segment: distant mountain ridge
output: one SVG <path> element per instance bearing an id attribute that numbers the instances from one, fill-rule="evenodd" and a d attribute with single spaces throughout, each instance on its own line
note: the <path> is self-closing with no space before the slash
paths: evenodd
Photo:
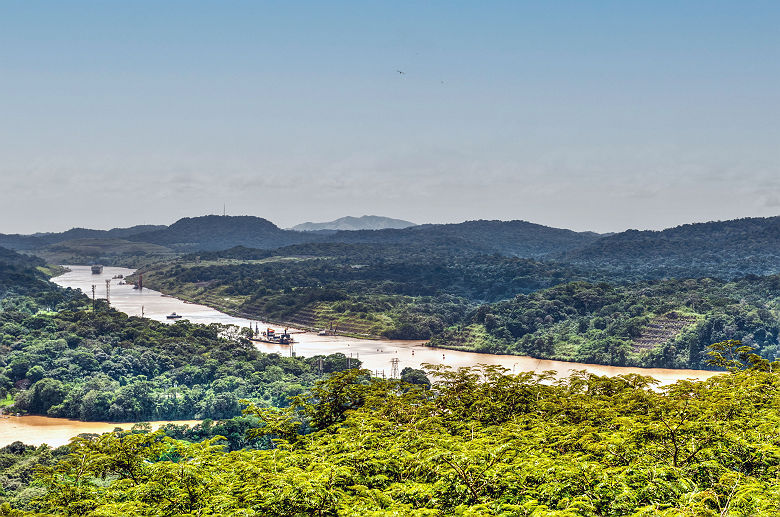
<path id="1" fill-rule="evenodd" d="M 269 249 L 311 241 L 313 237 L 301 232 L 281 229 L 271 222 L 263 218 L 252 216 L 228 216 L 209 215 L 197 217 L 180 219 L 168 227 L 154 231 L 136 234 L 127 238 L 127 240 L 150 243 L 168 247 L 178 251 L 214 251 L 240 246 L 262 249 Z"/>
<path id="2" fill-rule="evenodd" d="M 685 272 L 728 279 L 740 277 L 750 274 L 763 275 L 780 273 L 780 216 L 764 218 L 748 218 L 687 224 L 659 231 L 647 231 L 629 230 L 602 238 L 580 248 L 565 251 L 557 256 L 558 260 L 574 264 L 631 271 L 640 276 L 649 277 L 666 277 L 681 276 Z"/>
<path id="3" fill-rule="evenodd" d="M 128 228 L 115 228 L 108 230 L 98 230 L 82 228 L 74 228 L 60 233 L 39 233 L 30 235 L 10 234 L 0 234 L 0 246 L 16 250 L 34 250 L 67 241 L 82 239 L 123 239 L 137 234 L 167 228 L 163 225 L 138 225 Z"/>
<path id="4" fill-rule="evenodd" d="M 600 238 L 600 235 L 592 232 L 576 232 L 571 230 L 555 228 L 519 220 L 510 221 L 488 220 L 477 220 L 450 224 L 425 224 L 398 230 L 390 230 L 339 232 L 329 237 L 329 241 L 356 243 L 392 243 L 408 245 L 426 246 L 428 242 L 448 241 L 455 245 L 487 253 L 496 253 L 528 258 L 539 258 L 584 246 Z"/>
<path id="5" fill-rule="evenodd" d="M 29 235 L 0 235 L 0 246 L 53 259 L 67 249 L 88 253 L 92 249 L 105 249 L 111 239 L 124 241 L 124 249 L 155 254 L 226 250 L 238 246 L 263 250 L 271 250 L 293 245 L 325 246 L 329 244 L 367 244 L 396 247 L 396 252 L 426 250 L 435 247 L 441 251 L 496 254 L 541 260 L 551 260 L 612 274 L 617 278 L 712 277 L 730 279 L 752 274 L 761 275 L 780 273 L 780 217 L 752 218 L 689 224 L 658 231 L 629 230 L 613 234 L 598 234 L 550 227 L 525 221 L 476 220 L 450 224 L 424 224 L 397 229 L 329 230 L 299 231 L 282 229 L 264 218 L 252 216 L 209 216 L 182 218 L 169 226 L 139 226 L 106 230 L 75 228 L 65 232 Z M 147 248 L 133 247 L 132 243 L 155 245 Z M 371 216 L 354 220 L 372 221 Z M 89 243 L 86 239 L 103 242 Z"/>
<path id="6" fill-rule="evenodd" d="M 182 219 L 164 229 L 132 235 L 127 240 L 150 243 L 171 248 L 180 252 L 211 251 L 224 250 L 238 246 L 268 250 L 296 244 L 315 243 L 370 243 L 396 245 L 419 248 L 429 246 L 433 243 L 483 253 L 496 253 L 529 258 L 537 258 L 583 246 L 599 238 L 599 234 L 552 228 L 524 221 L 471 221 L 455 224 L 414 226 L 398 229 L 324 231 L 305 231 L 283 230 L 264 218 L 252 216 L 221 216 L 212 215 Z"/>
<path id="7" fill-rule="evenodd" d="M 408 221 L 380 216 L 370 215 L 364 215 L 360 217 L 346 216 L 333 221 L 316 223 L 312 222 L 305 222 L 292 227 L 291 230 L 300 231 L 316 231 L 329 230 L 344 231 L 367 230 L 394 229 L 401 229 L 416 226 L 416 224 Z"/>

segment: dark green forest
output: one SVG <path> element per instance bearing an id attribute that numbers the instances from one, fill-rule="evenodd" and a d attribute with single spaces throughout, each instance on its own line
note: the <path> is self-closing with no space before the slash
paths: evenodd
<path id="1" fill-rule="evenodd" d="M 780 379 L 768 370 L 780 367 L 761 360 L 737 343 L 725 343 L 714 352 L 718 364 L 731 366 L 733 372 L 702 381 L 681 381 L 657 390 L 651 378 L 634 375 L 610 378 L 581 374 L 556 382 L 533 374 L 508 375 L 496 368 L 450 370 L 443 367 L 430 372 L 437 379 L 430 389 L 368 377 L 368 372 L 356 369 L 335 374 L 284 409 L 260 408 L 250 403 L 244 411 L 258 423 L 245 431 L 248 437 L 269 437 L 268 448 L 231 450 L 219 436 L 196 443 L 142 428 L 74 439 L 66 451 L 28 451 L 17 445 L 0 452 L 0 459 L 19 471 L 37 459 L 40 464 L 22 494 L 0 507 L 0 515 L 202 515 L 325 516 L 478 515 L 571 517 L 578 516 L 768 516 L 780 513 L 779 468 Z"/>
<path id="2" fill-rule="evenodd" d="M 780 276 L 745 278 L 731 282 L 708 279 L 650 281 L 619 285 L 579 282 L 568 283 L 494 304 L 483 305 L 471 313 L 464 324 L 448 329 L 431 340 L 436 345 L 454 346 L 494 353 L 528 354 L 536 357 L 602 364 L 676 368 L 705 368 L 709 344 L 726 340 L 740 340 L 756 348 L 758 354 L 773 360 L 778 354 L 780 294 Z"/>
<path id="3" fill-rule="evenodd" d="M 13 397 L 12 410 L 16 412 L 89 420 L 130 421 L 205 418 L 229 418 L 240 414 L 239 399 L 247 399 L 261 405 L 284 406 L 289 396 L 303 393 L 322 375 L 348 368 L 344 354 L 304 358 L 286 357 L 258 352 L 240 329 L 213 324 L 207 326 L 181 322 L 171 325 L 125 315 L 99 302 L 93 310 L 83 293 L 62 289 L 47 281 L 36 260 L 11 253 L 5 254 L 0 281 L 0 365 L 0 395 Z"/>
<path id="4" fill-rule="evenodd" d="M 222 308 L 234 313 L 307 327 L 327 326 L 332 320 L 357 334 L 407 339 L 426 339 L 461 321 L 476 303 L 495 301 L 569 281 L 588 278 L 584 272 L 568 266 L 500 255 L 485 255 L 455 250 L 447 245 L 432 243 L 429 247 L 406 250 L 393 246 L 370 244 L 308 244 L 267 251 L 238 248 L 221 252 L 191 255 L 174 262 L 145 270 L 146 285 L 190 299 L 212 304 L 222 304 Z"/>
<path id="5" fill-rule="evenodd" d="M 195 254 L 145 270 L 146 285 L 237 314 L 311 328 L 323 328 L 334 324 L 351 333 L 406 339 L 430 339 L 436 346 L 581 362 L 648 367 L 705 368 L 706 350 L 711 343 L 735 338 L 756 346 L 760 354 L 772 359 L 778 351 L 779 277 L 749 275 L 732 280 L 702 277 L 649 280 L 561 263 L 458 250 L 441 241 L 408 251 L 395 246 L 373 244 L 312 243 L 269 250 L 238 248 L 217 252 Z"/>
<path id="6" fill-rule="evenodd" d="M 274 249 L 237 248 L 200 252 L 146 266 L 147 285 L 239 313 L 318 325 L 336 321 L 353 334 L 428 338 L 438 346 L 618 365 L 713 368 L 730 371 L 703 381 L 682 381 L 660 388 L 652 378 L 635 375 L 607 378 L 579 372 L 559 381 L 546 374 L 510 374 L 497 367 L 404 369 L 399 380 L 378 380 L 340 355 L 305 358 L 258 353 L 241 328 L 183 323 L 168 325 L 125 315 L 47 280 L 56 271 L 39 259 L 0 249 L 0 391 L 12 412 L 82 419 L 136 422 L 173 419 L 203 419 L 199 426 L 168 425 L 156 431 L 143 424 L 109 434 L 76 436 L 65 448 L 31 447 L 17 442 L 0 449 L 0 515 L 185 515 L 298 516 L 309 515 L 694 516 L 777 515 L 780 511 L 778 484 L 780 383 L 777 376 L 779 276 L 734 275 L 736 262 L 726 262 L 708 277 L 696 262 L 672 276 L 628 266 L 514 256 L 500 249 L 475 249 L 489 241 L 447 234 L 423 244 L 373 242 L 374 234 L 350 237 L 357 242 L 310 242 Z"/>

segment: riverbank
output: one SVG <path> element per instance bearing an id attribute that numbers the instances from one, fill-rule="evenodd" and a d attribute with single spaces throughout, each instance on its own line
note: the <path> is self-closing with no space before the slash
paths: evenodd
<path id="1" fill-rule="evenodd" d="M 390 377 L 407 367 L 422 369 L 425 364 L 442 365 L 454 368 L 475 366 L 479 364 L 501 366 L 511 373 L 556 371 L 556 378 L 565 378 L 573 372 L 582 370 L 594 374 L 611 376 L 633 374 L 652 376 L 663 385 L 683 379 L 705 379 L 720 373 L 706 370 L 623 367 L 539 359 L 527 356 L 501 355 L 446 349 L 428 346 L 426 341 L 380 339 L 376 340 L 341 336 L 321 336 L 309 333 L 295 335 L 297 342 L 292 345 L 254 343 L 261 352 L 310 357 L 338 353 L 361 361 L 362 366 L 378 376 Z M 144 316 L 165 323 L 173 323 L 165 317 L 174 311 L 193 323 L 216 323 L 246 327 L 255 324 L 265 326 L 267 322 L 250 321 L 225 314 L 210 307 L 186 302 L 151 289 L 133 289 L 133 285 L 119 285 L 119 280 L 111 278 L 120 274 L 127 277 L 135 271 L 126 268 L 106 267 L 101 275 L 92 275 L 88 266 L 67 266 L 71 271 L 52 280 L 59 285 L 89 292 L 92 285 L 96 285 L 96 297 L 105 298 L 105 279 L 111 280 L 111 306 L 132 316 Z"/>
<path id="2" fill-rule="evenodd" d="M 154 275 L 143 276 L 144 287 L 160 292 L 165 296 L 178 299 L 190 304 L 200 304 L 236 318 L 257 321 L 261 320 L 268 325 L 291 329 L 297 331 L 316 333 L 323 329 L 323 326 L 311 325 L 301 321 L 287 321 L 270 318 L 266 315 L 252 314 L 239 310 L 236 296 L 225 297 L 205 292 L 199 292 L 183 288 L 176 289 L 156 281 Z M 359 339 L 382 340 L 383 336 L 345 331 L 338 331 L 337 334 L 341 336 Z M 139 278 L 135 273 L 126 278 L 129 283 L 136 284 Z"/>

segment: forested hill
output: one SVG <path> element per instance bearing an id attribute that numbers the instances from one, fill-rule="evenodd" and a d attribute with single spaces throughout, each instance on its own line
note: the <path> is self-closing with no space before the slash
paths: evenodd
<path id="1" fill-rule="evenodd" d="M 554 228 L 525 221 L 477 220 L 454 224 L 427 224 L 400 229 L 348 230 L 329 232 L 302 232 L 282 229 L 266 219 L 252 216 L 209 216 L 181 219 L 169 226 L 142 226 L 104 231 L 78 228 L 56 234 L 0 235 L 0 246 L 37 253 L 50 261 L 62 255 L 62 249 L 70 250 L 68 256 L 81 256 L 105 263 L 122 262 L 106 250 L 112 238 L 120 255 L 153 255 L 164 259 L 175 253 L 218 251 L 240 246 L 264 250 L 274 250 L 292 245 L 327 246 L 338 244 L 368 244 L 394 250 L 393 254 L 435 249 L 448 255 L 491 254 L 560 262 L 610 275 L 615 280 L 710 277 L 732 279 L 750 274 L 763 275 L 780 273 L 780 217 L 743 219 L 683 225 L 661 231 L 643 231 L 631 230 L 611 235 Z"/>
<path id="2" fill-rule="evenodd" d="M 0 247 L 0 301 L 10 292 L 26 292 L 32 287 L 40 288 L 45 287 L 48 283 L 43 273 L 36 268 L 43 266 L 44 262 L 41 259 L 20 254 L 8 249 Z"/>
<path id="3" fill-rule="evenodd" d="M 477 220 L 454 224 L 422 225 L 399 230 L 392 230 L 340 232 L 330 237 L 329 241 L 394 244 L 410 246 L 424 246 L 433 241 L 449 241 L 454 246 L 479 251 L 483 253 L 496 253 L 527 258 L 538 258 L 557 253 L 582 247 L 599 239 L 601 235 L 591 232 L 576 232 L 569 230 L 549 227 L 524 221 Z"/>
<path id="4" fill-rule="evenodd" d="M 580 265 L 610 268 L 615 272 L 649 278 L 672 277 L 699 277 L 710 276 L 728 279 L 748 274 L 764 275 L 780 273 L 780 217 L 765 218 L 751 218 L 684 225 L 660 231 L 644 231 L 630 230 L 596 240 L 578 249 L 563 252 L 557 258 L 563 261 Z"/>
<path id="5" fill-rule="evenodd" d="M 246 435 L 275 439 L 267 450 L 229 450 L 218 439 L 197 443 L 179 441 L 141 429 L 76 439 L 58 464 L 37 469 L 37 483 L 6 506 L 4 516 L 80 515 L 201 516 L 210 515 L 384 517 L 415 516 L 655 517 L 690 516 L 770 517 L 780 514 L 780 445 L 775 427 L 780 419 L 780 392 L 779 363 L 758 362 L 748 371 L 719 375 L 707 381 L 682 381 L 663 389 L 653 389 L 650 378 L 635 375 L 607 378 L 579 373 L 559 384 L 531 374 L 503 375 L 496 368 L 439 371 L 433 389 L 421 389 L 394 381 L 370 380 L 366 371 L 352 370 L 324 380 L 290 409 L 274 410 L 251 405 L 246 410 L 262 419 Z M 22 451 L 7 449 L 2 460 L 15 462 Z"/>
<path id="6" fill-rule="evenodd" d="M 218 250 L 241 246 L 263 249 L 271 249 L 322 238 L 315 235 L 281 229 L 266 219 L 250 216 L 225 216 L 209 215 L 200 217 L 184 218 L 163 229 L 139 234 L 129 237 L 129 240 L 145 242 L 169 247 L 181 251 Z"/>
<path id="7" fill-rule="evenodd" d="M 481 307 L 469 314 L 463 325 L 453 326 L 434 338 L 434 343 L 441 346 L 454 346 L 482 352 L 524 354 L 543 358 L 590 363 L 675 368 L 705 368 L 708 348 L 712 343 L 728 340 L 739 340 L 756 348 L 756 353 L 771 360 L 778 356 L 780 331 L 778 312 L 780 305 L 780 276 L 745 278 L 731 282 L 709 279 L 646 281 L 617 286 L 604 283 L 571 282 Z"/>
<path id="8" fill-rule="evenodd" d="M 402 229 L 340 231 L 332 234 L 283 230 L 266 219 L 249 216 L 213 216 L 207 216 L 181 219 L 165 229 L 133 235 L 130 240 L 150 243 L 170 247 L 180 251 L 217 251 L 239 246 L 262 249 L 274 249 L 295 244 L 310 243 L 368 243 L 398 246 L 402 249 L 418 249 L 432 246 L 447 247 L 464 252 L 496 253 L 527 258 L 537 258 L 584 246 L 600 238 L 598 234 L 588 232 L 580 233 L 569 230 L 548 227 L 523 221 L 470 221 L 456 224 L 416 226 Z"/>
<path id="9" fill-rule="evenodd" d="M 44 261 L 36 257 L 32 257 L 18 253 L 12 250 L 6 248 L 0 247 L 0 264 L 3 268 L 12 267 L 29 267 L 42 266 Z"/>
<path id="10" fill-rule="evenodd" d="M 8 234 L 0 234 L 0 246 L 16 250 L 35 250 L 63 242 L 81 239 L 124 239 L 137 234 L 162 229 L 166 226 L 152 225 L 139 225 L 127 228 L 114 228 L 110 230 L 98 230 L 82 228 L 73 228 L 64 232 L 52 233 L 42 233 L 30 235 Z"/>
<path id="11" fill-rule="evenodd" d="M 76 296 L 75 292 L 69 289 L 62 289 L 47 280 L 56 270 L 45 267 L 43 259 L 22 254 L 0 247 L 0 313 L 9 310 L 15 310 L 20 303 L 24 306 L 35 306 L 46 309 L 50 309 L 63 302 L 70 300 Z M 2 349 L 3 339 L 0 337 L 0 366 L 3 360 Z"/>

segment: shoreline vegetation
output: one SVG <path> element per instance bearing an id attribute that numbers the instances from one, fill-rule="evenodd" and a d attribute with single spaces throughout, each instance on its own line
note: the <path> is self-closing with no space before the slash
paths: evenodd
<path id="1" fill-rule="evenodd" d="M 673 279 L 614 275 L 557 262 L 460 251 L 449 245 L 404 249 L 383 244 L 308 243 L 280 250 L 236 249 L 199 253 L 161 262 L 145 273 L 144 282 L 166 293 L 166 284 L 200 289 L 262 315 L 303 315 L 312 310 L 317 324 L 327 317 L 354 319 L 386 337 L 426 336 L 481 351 L 522 353 L 596 363 L 675 367 L 707 366 L 725 371 L 702 381 L 682 380 L 661 387 L 650 377 L 633 374 L 609 377 L 579 371 L 559 380 L 550 373 L 512 375 L 501 367 L 402 369 L 398 379 L 376 379 L 340 354 L 302 358 L 260 353 L 248 339 L 248 330 L 180 322 L 171 325 L 127 315 L 47 280 L 53 271 L 40 259 L 0 250 L 0 394 L 15 412 L 89 420 L 202 420 L 192 427 L 171 423 L 156 431 L 142 423 L 124 431 L 83 435 L 56 449 L 13 443 L 0 449 L 0 515 L 278 515 L 544 515 L 550 517 L 684 515 L 776 515 L 780 509 L 780 441 L 775 430 L 780 423 L 780 364 L 776 360 L 780 330 L 780 277 L 772 275 L 722 279 L 701 277 Z M 169 230 L 153 230 L 154 240 L 171 239 Z"/>
<path id="2" fill-rule="evenodd" d="M 231 439 L 220 438 L 209 425 L 196 431 L 169 426 L 155 433 L 146 425 L 127 431 L 75 438 L 67 447 L 52 450 L 16 444 L 0 449 L 4 462 L 38 472 L 28 480 L 15 473 L 5 479 L 18 485 L 4 496 L 6 515 L 81 513 L 100 515 L 120 507 L 124 514 L 183 515 L 207 512 L 228 515 L 237 512 L 282 516 L 303 514 L 344 515 L 544 515 L 558 517 L 613 515 L 714 515 L 726 508 L 735 515 L 771 516 L 780 511 L 777 472 L 780 445 L 773 431 L 779 421 L 780 363 L 769 364 L 735 341 L 714 346 L 710 357 L 714 364 L 731 370 L 706 381 L 681 381 L 656 391 L 650 378 L 631 375 L 610 378 L 578 373 L 552 384 L 543 375 L 525 374 L 509 376 L 494 368 L 432 369 L 432 385 L 373 379 L 359 368 L 333 374 L 282 410 L 245 404 L 243 416 L 251 422 Z M 243 435 L 244 444 L 232 442 Z"/>
<path id="3" fill-rule="evenodd" d="M 158 283 L 153 275 L 147 275 L 152 269 L 140 269 L 135 273 L 125 278 L 127 282 L 135 285 L 138 279 L 137 272 L 144 274 L 144 286 L 159 292 L 164 295 L 173 297 L 189 303 L 195 303 L 209 307 L 228 315 L 253 321 L 262 321 L 270 325 L 305 331 L 311 333 L 315 333 L 322 330 L 330 330 L 329 326 L 322 326 L 310 325 L 300 321 L 286 321 L 274 319 L 265 315 L 261 315 L 240 311 L 235 305 L 231 303 L 230 299 L 226 300 L 217 296 L 209 295 L 204 292 L 200 293 L 193 293 L 189 290 L 172 288 L 167 284 Z M 351 332 L 347 330 L 340 330 L 337 324 L 334 329 L 337 335 L 359 339 L 383 339 L 385 336 Z"/>
<path id="4" fill-rule="evenodd" d="M 521 355 L 553 360 L 621 366 L 705 369 L 707 345 L 729 339 L 743 339 L 769 358 L 777 352 L 779 334 L 780 276 L 748 277 L 730 281 L 705 278 L 626 281 L 613 283 L 571 279 L 560 266 L 531 264 L 483 257 L 468 259 L 465 264 L 452 266 L 450 262 L 414 263 L 379 262 L 370 267 L 370 260 L 388 260 L 371 251 L 350 263 L 340 256 L 290 256 L 303 250 L 279 250 L 272 256 L 258 250 L 234 250 L 188 257 L 144 269 L 144 282 L 156 290 L 234 315 L 309 330 L 329 328 L 332 321 L 345 335 L 391 339 L 423 339 L 440 348 L 506 355 Z M 501 284 L 501 277 L 517 274 L 517 267 L 552 271 L 561 283 L 551 286 L 539 284 L 537 289 L 488 303 L 436 290 L 442 279 L 452 280 L 454 267 L 464 292 L 463 282 L 488 285 Z M 482 270 L 491 264 L 490 275 L 462 280 L 469 270 Z M 428 272 L 430 267 L 441 268 L 432 277 Z"/>

